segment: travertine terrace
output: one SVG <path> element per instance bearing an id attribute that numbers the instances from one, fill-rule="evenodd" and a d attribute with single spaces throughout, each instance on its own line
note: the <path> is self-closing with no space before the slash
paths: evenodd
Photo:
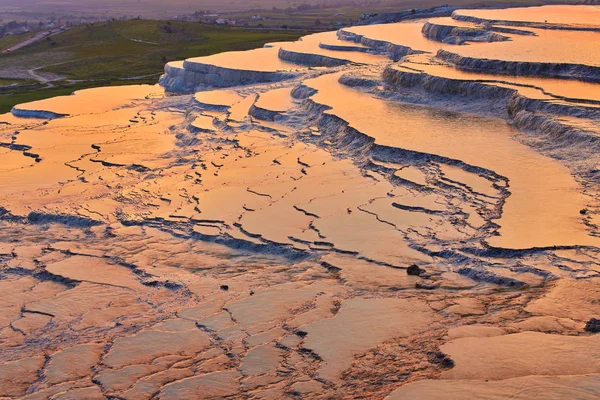
<path id="1" fill-rule="evenodd" d="M 295 43 L 275 43 L 247 52 L 236 52 L 169 63 L 158 85 L 91 89 L 63 97 L 20 105 L 0 118 L 0 397 L 35 399 L 295 399 L 501 399 L 598 399 L 600 393 L 600 295 L 600 156 L 600 23 L 598 6 L 547 7 L 527 9 L 457 11 L 450 17 L 354 27 L 308 36 Z"/>

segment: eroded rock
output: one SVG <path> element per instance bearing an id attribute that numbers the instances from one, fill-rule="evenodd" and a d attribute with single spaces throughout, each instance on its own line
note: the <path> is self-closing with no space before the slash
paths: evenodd
<path id="1" fill-rule="evenodd" d="M 314 323 L 303 328 L 308 334 L 303 345 L 319 355 L 324 361 L 318 374 L 323 378 L 331 380 L 338 380 L 340 373 L 350 366 L 353 355 L 364 351 L 394 337 L 408 336 L 424 330 L 437 319 L 436 315 L 422 302 L 399 299 L 352 299 L 343 303 L 339 313 L 335 317 Z"/>

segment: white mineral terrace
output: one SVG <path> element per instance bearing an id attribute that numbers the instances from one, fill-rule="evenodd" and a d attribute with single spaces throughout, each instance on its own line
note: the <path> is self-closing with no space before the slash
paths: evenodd
<path id="1" fill-rule="evenodd" d="M 457 51 L 460 56 L 493 59 L 499 58 L 508 61 L 533 62 L 573 63 L 594 66 L 600 66 L 600 55 L 598 41 L 600 37 L 600 32 L 587 32 L 537 29 L 528 29 L 536 35 L 510 35 L 511 40 L 500 42 L 463 46 Z"/>
<path id="2" fill-rule="evenodd" d="M 492 85 L 500 86 L 504 85 L 512 87 L 528 97 L 555 101 L 560 102 L 564 98 L 568 99 L 566 104 L 579 102 L 590 105 L 598 103 L 597 91 L 599 90 L 599 85 L 594 83 L 571 80 L 547 78 L 543 79 L 530 76 L 512 76 L 464 71 L 445 64 L 439 63 L 430 55 L 419 54 L 406 57 L 404 62 L 392 67 L 423 72 L 432 76 L 469 81 L 488 82 Z"/>
<path id="3" fill-rule="evenodd" d="M 566 167 L 556 161 L 541 155 L 512 138 L 517 132 L 504 121 L 442 111 L 438 109 L 385 101 L 338 84 L 339 75 L 329 74 L 304 83 L 318 91 L 312 98 L 316 103 L 332 108 L 325 113 L 334 115 L 349 123 L 350 127 L 374 139 L 377 145 L 429 154 L 463 162 L 492 171 L 508 179 L 511 195 L 506 199 L 501 218 L 497 222 L 500 226 L 500 236 L 491 238 L 491 243 L 497 247 L 516 248 L 544 247 L 553 245 L 600 244 L 598 240 L 589 236 L 584 221 L 574 218 L 589 200 L 583 194 Z M 404 126 L 406 120 L 411 122 Z"/>
<path id="4" fill-rule="evenodd" d="M 229 69 L 245 71 L 270 72 L 286 71 L 298 69 L 296 65 L 281 60 L 277 55 L 279 47 L 270 47 L 244 51 L 235 51 L 222 53 L 204 57 L 190 58 L 185 61 L 185 68 L 193 70 L 195 65 L 209 65 Z"/>
<path id="5" fill-rule="evenodd" d="M 600 7 L 596 6 L 586 7 L 576 7 L 561 5 L 553 6 L 533 7 L 497 10 L 482 10 L 484 9 L 460 10 L 455 12 L 455 17 L 464 16 L 473 17 L 485 20 L 498 20 L 510 22 L 533 23 L 543 23 L 551 26 L 553 25 L 576 28 L 600 28 Z"/>
<path id="6" fill-rule="evenodd" d="M 458 10 L 450 17 L 357 27 L 307 36 L 302 41 L 169 63 L 159 84 L 90 89 L 66 96 L 15 106 L 11 114 L 0 115 L 0 398 L 49 399 L 483 399 L 596 399 L 600 397 L 600 143 L 600 78 L 595 26 L 599 6 L 552 6 L 498 10 Z"/>

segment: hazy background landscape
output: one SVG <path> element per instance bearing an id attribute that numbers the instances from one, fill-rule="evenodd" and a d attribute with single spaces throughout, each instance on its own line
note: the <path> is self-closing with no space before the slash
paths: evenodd
<path id="1" fill-rule="evenodd" d="M 75 1 L 71 0 L 53 0 L 49 1 L 31 0 L 18 1 L 14 0 L 7 0 L 2 2 L 2 6 L 11 6 L 24 11 L 66 13 L 78 13 L 119 16 L 125 14 L 137 15 L 141 14 L 148 17 L 165 17 L 179 14 L 192 13 L 200 8 L 224 12 L 257 9 L 270 9 L 274 7 L 282 9 L 297 7 L 304 4 L 343 7 L 373 8 L 375 10 L 385 10 L 390 8 L 407 7 L 426 7 L 444 4 L 438 1 L 428 0 L 423 1 L 415 0 L 362 0 L 358 1 L 346 0 L 240 0 L 230 0 L 226 1 L 210 0 L 197 1 L 185 0 L 162 1 L 158 0 L 108 0 L 104 1 L 92 0 Z M 501 1 L 459 0 L 448 3 L 459 5 L 483 5 L 509 3 L 545 4 L 553 2 L 515 0 Z"/>

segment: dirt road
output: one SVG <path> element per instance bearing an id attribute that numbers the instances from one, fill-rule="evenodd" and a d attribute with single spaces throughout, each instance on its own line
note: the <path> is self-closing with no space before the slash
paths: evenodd
<path id="1" fill-rule="evenodd" d="M 39 32 L 37 34 L 30 38 L 11 47 L 7 49 L 2 51 L 2 53 L 12 52 L 20 49 L 41 40 L 51 35 L 62 31 L 58 28 L 51 30 Z"/>

